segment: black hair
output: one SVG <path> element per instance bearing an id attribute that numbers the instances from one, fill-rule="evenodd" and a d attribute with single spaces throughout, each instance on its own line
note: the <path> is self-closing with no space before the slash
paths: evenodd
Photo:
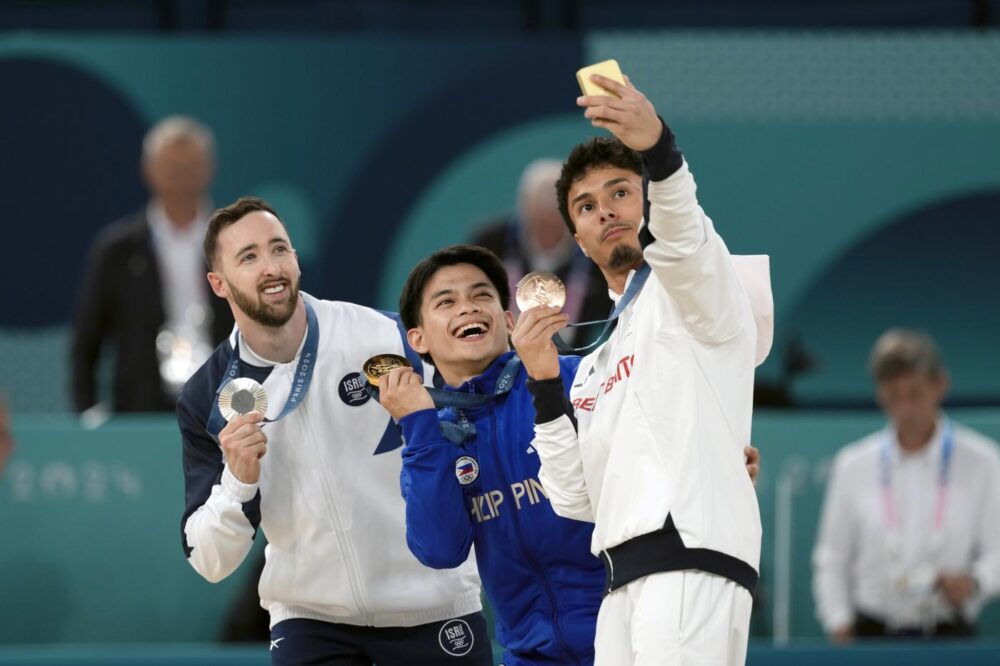
<path id="1" fill-rule="evenodd" d="M 421 325 L 421 308 L 426 287 L 436 273 L 443 268 L 459 264 L 470 264 L 482 270 L 497 292 L 503 310 L 508 310 L 510 302 L 510 291 L 507 272 L 501 260 L 491 251 L 479 246 L 464 244 L 448 246 L 435 252 L 416 264 L 409 274 L 404 284 L 399 301 L 399 312 L 404 327 L 408 330 Z M 428 353 L 421 356 L 425 361 L 432 362 Z"/>

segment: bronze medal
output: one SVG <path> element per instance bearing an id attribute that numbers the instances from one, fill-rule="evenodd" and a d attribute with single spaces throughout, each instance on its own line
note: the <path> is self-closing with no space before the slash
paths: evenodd
<path id="1" fill-rule="evenodd" d="M 562 308 L 566 300 L 566 290 L 564 284 L 556 275 L 546 272 L 532 272 L 523 277 L 516 286 L 515 300 L 518 307 L 522 312 L 534 307 L 539 306 Z"/>

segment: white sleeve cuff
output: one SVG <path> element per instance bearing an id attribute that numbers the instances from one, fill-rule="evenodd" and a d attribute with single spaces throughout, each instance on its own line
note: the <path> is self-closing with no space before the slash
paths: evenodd
<path id="1" fill-rule="evenodd" d="M 221 479 L 221 487 L 226 497 L 238 503 L 242 504 L 248 502 L 254 498 L 258 489 L 258 483 L 249 484 L 244 483 L 232 474 L 228 465 L 224 467 Z"/>

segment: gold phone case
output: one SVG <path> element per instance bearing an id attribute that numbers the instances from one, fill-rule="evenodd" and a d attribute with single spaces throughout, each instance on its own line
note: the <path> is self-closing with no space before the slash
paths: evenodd
<path id="1" fill-rule="evenodd" d="M 584 95 L 601 95 L 617 97 L 615 94 L 602 88 L 590 80 L 590 75 L 594 74 L 598 74 L 614 80 L 625 86 L 625 81 L 617 60 L 610 59 L 595 64 L 584 67 L 578 70 L 576 76 L 581 89 Z"/>

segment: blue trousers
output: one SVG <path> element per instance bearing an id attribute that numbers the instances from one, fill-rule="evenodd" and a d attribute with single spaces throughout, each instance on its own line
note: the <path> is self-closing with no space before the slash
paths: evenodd
<path id="1" fill-rule="evenodd" d="M 428 666 L 444 664 L 459 666 L 492 666 L 492 652 L 486 622 L 482 613 L 475 613 L 463 617 L 411 627 L 362 627 L 305 619 L 286 620 L 274 626 L 271 631 L 270 653 L 272 666 Z"/>

